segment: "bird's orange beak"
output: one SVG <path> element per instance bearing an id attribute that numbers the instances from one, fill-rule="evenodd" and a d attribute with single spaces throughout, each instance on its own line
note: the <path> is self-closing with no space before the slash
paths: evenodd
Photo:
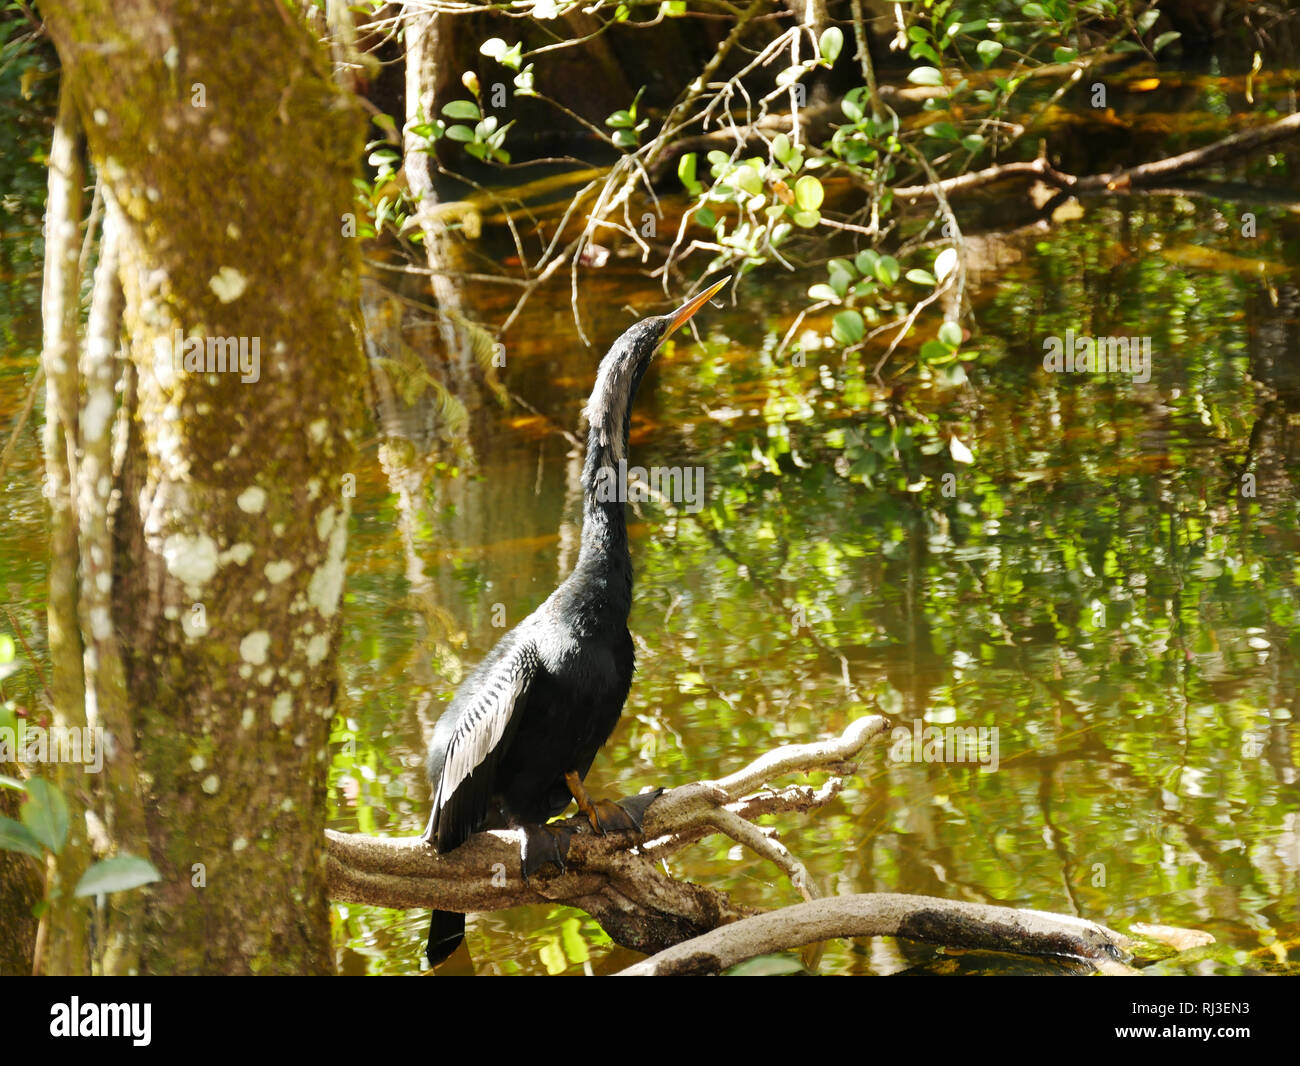
<path id="1" fill-rule="evenodd" d="M 663 338 L 665 340 L 684 324 L 704 305 L 730 280 L 730 276 L 726 276 L 689 300 L 676 311 L 672 313 L 670 325 Z"/>

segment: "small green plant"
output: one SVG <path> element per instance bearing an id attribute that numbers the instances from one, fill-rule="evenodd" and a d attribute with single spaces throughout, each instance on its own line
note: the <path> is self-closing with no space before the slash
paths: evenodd
<path id="1" fill-rule="evenodd" d="M 616 111 L 605 120 L 605 124 L 614 131 L 611 139 L 616 146 L 626 149 L 634 149 L 639 146 L 641 134 L 649 126 L 649 118 L 638 119 L 637 106 L 646 87 L 642 86 L 637 92 L 628 108 Z"/>
<path id="2" fill-rule="evenodd" d="M 10 776 L 0 775 L 0 787 L 25 792 L 26 798 L 21 810 L 21 822 L 0 815 L 0 849 L 27 855 L 44 866 L 47 854 L 60 855 L 66 845 L 69 827 L 69 810 L 62 792 L 53 784 L 40 777 L 33 777 L 24 782 Z M 93 863 L 79 879 L 73 894 L 79 897 L 105 894 L 129 890 L 161 879 L 161 875 L 149 860 L 123 853 Z M 47 898 L 36 905 L 38 918 L 49 907 Z"/>

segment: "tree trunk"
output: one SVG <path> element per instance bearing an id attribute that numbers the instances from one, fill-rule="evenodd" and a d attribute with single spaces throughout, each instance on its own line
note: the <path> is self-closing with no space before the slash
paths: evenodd
<path id="1" fill-rule="evenodd" d="M 323 973 L 332 970 L 322 848 L 328 732 L 335 696 L 340 602 L 350 501 L 344 488 L 362 415 L 363 365 L 354 326 L 359 253 L 343 232 L 364 131 L 359 111 L 332 83 L 324 56 L 300 25 L 272 0 L 218 3 L 189 0 L 50 0 L 42 5 L 95 165 L 119 219 L 118 251 L 134 387 L 122 390 L 132 408 L 117 423 L 118 462 L 99 484 L 113 522 L 111 625 L 127 686 L 124 705 L 101 719 L 119 764 L 69 798 L 77 822 L 85 804 L 104 829 L 96 850 L 148 856 L 163 876 L 155 886 L 110 897 L 109 943 L 132 948 L 101 954 L 99 966 L 157 973 Z M 67 900 L 51 914 L 49 969 L 75 972 L 92 966 L 85 949 L 67 952 L 90 909 Z M 111 419 L 83 420 L 78 455 L 93 452 Z M 94 680 L 86 676 L 86 708 L 60 709 L 95 724 Z M 83 644 L 101 641 L 105 619 L 90 611 Z"/>

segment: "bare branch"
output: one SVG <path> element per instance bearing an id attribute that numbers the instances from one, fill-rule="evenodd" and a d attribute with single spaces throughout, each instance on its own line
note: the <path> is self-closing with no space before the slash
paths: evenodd
<path id="1" fill-rule="evenodd" d="M 489 911 L 542 901 L 562 902 L 588 910 L 620 944 L 653 952 L 752 913 L 715 890 L 675 880 L 656 867 L 661 858 L 720 829 L 785 869 L 801 894 L 813 894 L 807 871 L 785 848 L 749 822 L 758 816 L 786 811 L 806 811 L 828 802 L 842 787 L 836 779 L 817 789 L 804 785 L 765 789 L 766 782 L 791 774 L 828 769 L 837 772 L 888 725 L 879 715 L 853 721 L 841 736 L 815 743 L 787 746 L 765 754 L 740 771 L 719 780 L 691 784 L 666 792 L 648 808 L 643 833 L 619 832 L 597 837 L 584 817 L 577 816 L 564 823 L 574 831 L 563 874 L 548 867 L 525 883 L 519 875 L 521 833 L 509 830 L 479 832 L 450 854 L 440 855 L 418 838 L 386 839 L 327 831 L 328 890 L 332 899 L 398 908 L 425 907 L 449 910 Z"/>
<path id="2" fill-rule="evenodd" d="M 837 937 L 900 936 L 919 941 L 964 948 L 1083 959 L 1110 973 L 1134 973 L 1124 962 L 1130 941 L 1106 927 L 1071 916 L 902 894 L 862 894 L 821 899 L 744 919 L 672 948 L 620 972 L 621 976 L 716 974 L 747 959 L 770 952 L 794 948 Z"/>

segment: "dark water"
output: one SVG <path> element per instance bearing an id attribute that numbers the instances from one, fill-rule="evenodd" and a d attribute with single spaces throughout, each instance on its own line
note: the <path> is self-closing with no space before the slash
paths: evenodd
<path id="1" fill-rule="evenodd" d="M 638 674 L 621 724 L 587 781 L 597 795 L 625 794 L 724 774 L 777 745 L 833 735 L 858 715 L 885 711 L 908 737 L 928 726 L 995 730 L 983 762 L 928 761 L 909 741 L 869 748 L 841 795 L 820 811 L 779 820 L 782 838 L 828 892 L 902 891 L 1078 914 L 1124 930 L 1138 920 L 1207 930 L 1217 942 L 1156 970 L 1195 973 L 1296 972 L 1300 958 L 1300 773 L 1297 769 L 1300 503 L 1300 216 L 1282 205 L 1185 193 L 1090 200 L 1051 227 L 970 227 L 968 255 L 975 326 L 964 385 L 945 370 L 923 378 L 904 344 L 879 382 L 870 373 L 882 345 L 845 360 L 829 341 L 830 315 L 806 319 L 797 338 L 806 365 L 777 349 L 822 271 L 749 275 L 730 304 L 697 315 L 703 343 L 684 337 L 651 368 L 636 405 L 632 461 L 703 469 L 705 492 L 698 514 L 643 503 L 632 517 Z M 359 468 L 345 612 L 345 705 L 337 719 L 331 793 L 337 829 L 407 835 L 423 828 L 429 798 L 420 767 L 426 733 L 460 676 L 551 591 L 574 558 L 579 510 L 569 441 L 603 346 L 658 296 L 615 262 L 584 286 L 587 325 L 599 350 L 584 349 L 571 327 L 568 285 L 538 292 L 506 339 L 505 383 L 546 417 L 488 406 L 470 420 L 473 461 L 446 450 L 416 490 L 416 521 L 408 528 L 374 436 Z M 542 905 L 475 917 L 449 972 L 603 972 L 631 962 L 583 913 Z M 41 629 L 44 527 L 36 433 L 29 426 L 4 477 L 3 598 L 29 631 Z M 420 968 L 427 915 L 335 904 L 336 943 L 344 972 L 411 973 Z M 799 898 L 773 867 L 717 836 L 674 856 L 672 871 L 768 908 Z M 1150 375 L 1045 372 L 1044 338 L 1074 335 L 1150 338 Z M 6 351 L 0 359 L 0 413 L 7 437 L 33 365 L 33 292 L 10 279 Z M 933 950 L 878 940 L 828 944 L 820 972 L 894 972 L 933 959 Z M 1294 191 L 1295 155 L 1281 154 L 1230 176 Z"/>

